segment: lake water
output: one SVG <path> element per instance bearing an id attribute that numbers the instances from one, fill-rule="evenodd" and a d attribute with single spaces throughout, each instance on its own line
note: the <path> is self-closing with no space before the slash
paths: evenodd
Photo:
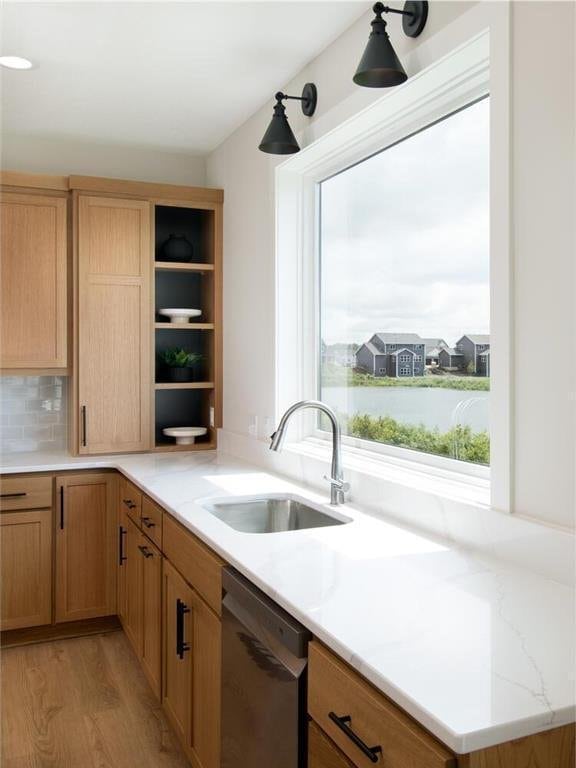
<path id="1" fill-rule="evenodd" d="M 351 415 L 356 413 L 374 416 L 389 416 L 400 422 L 416 425 L 421 424 L 428 428 L 436 427 L 443 432 L 448 430 L 457 423 L 469 426 L 476 432 L 489 430 L 489 391 L 466 391 L 435 388 L 399 387 L 324 387 L 322 391 L 322 400 L 339 412 Z"/>

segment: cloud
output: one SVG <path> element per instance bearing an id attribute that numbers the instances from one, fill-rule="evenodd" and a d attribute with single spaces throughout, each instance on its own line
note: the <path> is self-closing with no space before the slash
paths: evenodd
<path id="1" fill-rule="evenodd" d="M 427 336 L 442 336 L 452 343 L 464 332 L 489 332 L 489 103 L 486 99 L 321 184 L 322 221 L 321 234 L 323 338 L 328 342 L 362 342 L 375 331 L 412 331 Z"/>

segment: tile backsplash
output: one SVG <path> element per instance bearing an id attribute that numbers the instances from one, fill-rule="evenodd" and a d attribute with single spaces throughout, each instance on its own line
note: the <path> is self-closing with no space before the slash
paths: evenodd
<path id="1" fill-rule="evenodd" d="M 31 451 L 50 450 L 64 450 L 67 445 L 67 399 L 68 379 L 63 376 L 1 376 L 0 381 L 0 450 L 3 454 Z"/>

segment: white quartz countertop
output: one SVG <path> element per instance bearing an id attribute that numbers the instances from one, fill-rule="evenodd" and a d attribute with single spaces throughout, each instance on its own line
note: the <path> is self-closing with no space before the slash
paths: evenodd
<path id="1" fill-rule="evenodd" d="M 288 491 L 325 504 L 326 497 L 234 458 L 212 452 L 199 454 L 151 454 L 84 459 L 55 453 L 4 456 L 1 473 L 75 470 L 108 466 L 119 470 L 313 632 L 320 639 L 456 753 L 465 753 L 572 722 L 576 719 L 574 672 L 574 592 L 569 587 L 400 527 L 347 505 L 338 509 L 353 520 L 347 525 L 270 534 L 239 533 L 210 514 L 197 502 L 201 499 Z"/>

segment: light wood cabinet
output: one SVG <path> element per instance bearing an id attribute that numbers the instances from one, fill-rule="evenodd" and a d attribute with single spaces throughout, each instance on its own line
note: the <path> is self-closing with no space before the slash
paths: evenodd
<path id="1" fill-rule="evenodd" d="M 77 364 L 76 441 L 79 454 L 142 451 L 150 449 L 151 383 L 152 379 L 150 331 L 152 319 L 151 282 L 150 204 L 145 201 L 81 195 L 75 198 L 77 259 Z"/>
<path id="2" fill-rule="evenodd" d="M 0 204 L 1 301 L 0 366 L 5 369 L 65 369 L 67 365 L 67 201 L 65 197 L 4 192 Z"/>
<path id="3" fill-rule="evenodd" d="M 121 509 L 119 525 L 118 546 L 118 613 L 124 629 L 156 695 L 161 698 L 161 631 L 162 623 L 161 606 L 162 584 L 162 557 L 160 551 L 138 529 L 125 510 Z"/>
<path id="4" fill-rule="evenodd" d="M 354 768 L 353 764 L 346 758 L 334 744 L 313 721 L 309 721 L 308 730 L 308 768 Z"/>
<path id="5" fill-rule="evenodd" d="M 179 735 L 194 768 L 220 768 L 220 729 L 221 621 L 165 558 L 163 564 L 163 705 L 168 716 Z"/>
<path id="6" fill-rule="evenodd" d="M 57 622 L 63 622 L 116 614 L 116 588 L 117 476 L 111 473 L 77 474 L 63 475 L 56 478 L 57 495 L 55 616 Z"/>
<path id="7" fill-rule="evenodd" d="M 0 629 L 6 630 L 50 624 L 52 616 L 52 508 L 28 511 L 4 512 L 0 515 L 1 537 L 0 555 L 1 597 L 1 614 Z"/>

